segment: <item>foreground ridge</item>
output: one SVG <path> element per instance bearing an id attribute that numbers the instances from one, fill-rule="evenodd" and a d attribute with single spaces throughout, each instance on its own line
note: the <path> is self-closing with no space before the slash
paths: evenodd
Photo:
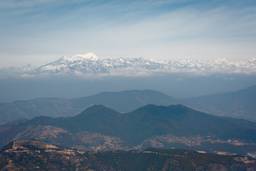
<path id="1" fill-rule="evenodd" d="M 236 171 L 247 170 L 253 171 L 256 170 L 256 160 L 252 158 L 236 155 L 228 156 L 185 150 L 171 149 L 167 150 L 161 149 L 134 150 L 130 151 L 113 151 L 97 152 L 87 151 L 87 152 L 69 148 L 63 148 L 55 145 L 39 142 L 41 141 L 29 140 L 20 140 L 18 141 L 13 141 L 0 150 L 0 170 L 86 170 L 105 171 L 110 170 L 114 171 L 123 170 L 156 170 L 209 170 L 213 171 L 228 170 Z"/>
<path id="2" fill-rule="evenodd" d="M 219 153 L 247 155 L 255 157 L 256 138 L 255 134 L 256 130 L 256 123 L 242 120 L 215 116 L 197 111 L 182 105 L 161 106 L 155 105 L 147 105 L 139 108 L 131 112 L 125 113 L 121 113 L 101 105 L 95 105 L 88 108 L 79 114 L 72 117 L 61 117 L 57 118 L 45 117 L 37 117 L 33 119 L 14 123 L 5 124 L 0 126 L 0 147 L 13 140 L 20 140 L 35 139 L 52 144 L 57 144 L 61 146 L 70 147 L 86 150 L 103 151 L 113 150 L 146 149 L 150 147 L 159 148 L 177 148 L 190 149 L 215 153 Z"/>

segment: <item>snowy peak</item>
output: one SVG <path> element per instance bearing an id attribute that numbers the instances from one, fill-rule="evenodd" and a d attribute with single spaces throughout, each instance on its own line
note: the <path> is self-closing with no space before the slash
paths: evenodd
<path id="1" fill-rule="evenodd" d="M 98 60 L 99 58 L 98 57 L 95 53 L 91 52 L 87 53 L 81 54 L 78 54 L 74 56 L 71 57 L 74 58 L 78 58 L 86 60 Z"/>
<path id="2" fill-rule="evenodd" d="M 90 53 L 78 54 L 75 56 L 81 57 L 85 59 L 92 59 L 97 60 L 98 58 L 96 54 L 92 52 L 88 52 Z"/>
<path id="3" fill-rule="evenodd" d="M 142 76 L 156 74 L 169 74 L 176 73 L 199 74 L 231 74 L 235 73 L 244 74 L 256 74 L 256 58 L 252 58 L 247 60 L 233 61 L 223 58 L 212 60 L 207 61 L 195 60 L 187 58 L 180 60 L 168 60 L 162 61 L 150 59 L 141 58 L 126 58 L 122 57 L 118 58 L 99 58 L 96 54 L 92 53 L 87 53 L 83 54 L 78 54 L 73 56 L 67 57 L 62 57 L 57 60 L 41 66 L 36 68 L 31 67 L 28 69 L 17 70 L 15 74 L 23 76 L 24 75 L 29 76 L 52 75 L 66 75 L 87 77 L 104 76 Z"/>
<path id="4" fill-rule="evenodd" d="M 97 55 L 95 53 L 91 52 L 89 53 L 79 54 L 69 57 L 65 56 L 61 58 L 62 60 L 71 61 L 75 61 L 88 60 L 95 61 L 99 59 Z"/>

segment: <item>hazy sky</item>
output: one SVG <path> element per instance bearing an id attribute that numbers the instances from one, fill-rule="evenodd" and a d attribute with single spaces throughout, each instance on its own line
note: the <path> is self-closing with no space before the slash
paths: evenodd
<path id="1" fill-rule="evenodd" d="M 87 52 L 95 52 L 98 56 L 111 57 L 139 57 L 167 59 L 189 57 L 203 59 L 223 58 L 242 59 L 256 57 L 256 0 L 111 0 L 107 1 L 103 0 L 0 0 L 0 66 L 7 66 L 22 65 L 30 63 L 38 65 L 55 59 L 61 56 L 65 56 Z"/>

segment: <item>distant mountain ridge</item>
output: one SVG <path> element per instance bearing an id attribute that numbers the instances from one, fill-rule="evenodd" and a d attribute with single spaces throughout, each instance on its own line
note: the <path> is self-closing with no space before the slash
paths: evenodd
<path id="1" fill-rule="evenodd" d="M 123 57 L 117 58 L 102 58 L 98 57 L 93 53 L 89 53 L 85 54 L 80 54 L 68 57 L 62 57 L 56 60 L 40 66 L 38 67 L 32 67 L 30 66 L 13 69 L 4 69 L 3 72 L 9 75 L 8 72 L 12 73 L 12 71 L 16 71 L 13 74 L 17 76 L 24 77 L 30 77 L 48 75 L 48 76 L 57 75 L 67 76 L 67 75 L 83 77 L 110 76 L 128 76 L 132 77 L 137 76 L 142 76 L 154 74 L 165 73 L 165 74 L 172 73 L 181 73 L 200 74 L 229 73 L 252 74 L 256 73 L 256 59 L 254 58 L 244 61 L 232 61 L 225 59 L 218 59 L 211 61 L 207 61 L 193 60 L 188 58 L 180 60 L 160 60 L 140 58 L 127 58 Z"/>

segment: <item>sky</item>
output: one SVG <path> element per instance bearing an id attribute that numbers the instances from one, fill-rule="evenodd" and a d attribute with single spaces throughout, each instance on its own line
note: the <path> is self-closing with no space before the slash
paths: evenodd
<path id="1" fill-rule="evenodd" d="M 100 57 L 141 57 L 157 59 L 168 59 L 166 60 L 187 58 L 198 59 L 206 59 L 225 58 L 233 60 L 245 60 L 256 56 L 256 0 L 131 0 L 127 1 L 123 0 L 10 0 L 0 0 L 0 67 L 19 66 L 27 64 L 38 65 L 54 60 L 62 56 L 67 56 L 89 52 L 94 52 Z"/>

